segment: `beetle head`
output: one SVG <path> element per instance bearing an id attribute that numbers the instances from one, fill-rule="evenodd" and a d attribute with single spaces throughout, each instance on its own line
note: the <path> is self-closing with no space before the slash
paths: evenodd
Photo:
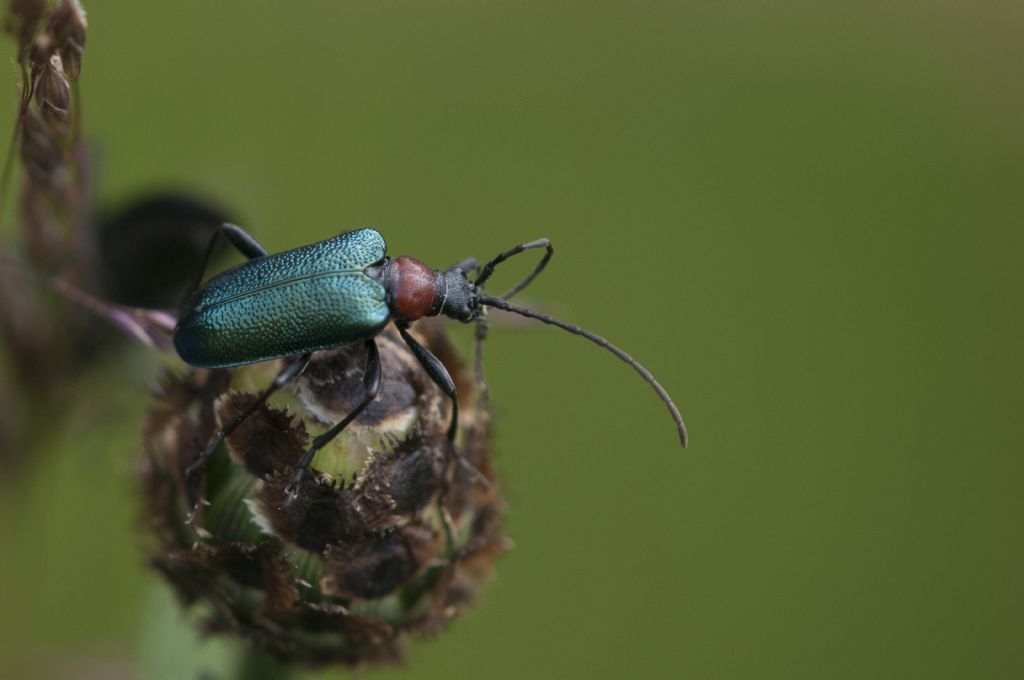
<path id="1" fill-rule="evenodd" d="M 457 266 L 453 266 L 443 272 L 439 272 L 441 284 L 439 290 L 441 298 L 439 313 L 466 323 L 477 318 L 479 311 L 476 286 L 467 279 L 466 271 Z"/>

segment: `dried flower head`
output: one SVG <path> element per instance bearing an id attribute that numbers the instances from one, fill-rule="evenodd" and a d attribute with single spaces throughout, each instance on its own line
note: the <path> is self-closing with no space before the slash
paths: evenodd
<path id="1" fill-rule="evenodd" d="M 205 630 L 235 634 L 283 659 L 307 665 L 338 663 L 354 666 L 398 661 L 404 641 L 411 633 L 436 632 L 465 609 L 479 587 L 489 578 L 493 559 L 506 548 L 500 522 L 502 506 L 488 457 L 488 414 L 465 398 L 460 409 L 459 450 L 492 481 L 490 489 L 480 487 L 456 464 L 446 436 L 448 403 L 395 332 L 388 331 L 377 338 L 385 376 L 380 395 L 349 429 L 319 452 L 295 502 L 285 508 L 286 486 L 310 435 L 343 417 L 361 398 L 365 350 L 361 345 L 316 353 L 285 406 L 262 406 L 227 438 L 229 454 L 214 457 L 201 480 L 188 481 L 185 471 L 215 431 L 217 422 L 228 422 L 248 407 L 275 373 L 275 364 L 259 364 L 239 370 L 194 370 L 166 377 L 157 405 L 145 424 L 146 461 L 142 475 L 148 525 L 158 540 L 151 561 L 188 604 L 203 603 Z M 439 326 L 422 325 L 418 337 L 448 366 L 462 394 L 472 394 L 472 386 Z"/>

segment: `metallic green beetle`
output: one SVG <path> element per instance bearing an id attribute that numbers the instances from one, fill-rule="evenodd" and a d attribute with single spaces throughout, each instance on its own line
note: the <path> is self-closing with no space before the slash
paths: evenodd
<path id="1" fill-rule="evenodd" d="M 543 270 L 555 251 L 547 238 L 520 244 L 480 266 L 474 258 L 466 259 L 441 272 L 409 256 L 388 258 L 384 239 L 374 228 L 357 229 L 314 244 L 271 255 L 241 228 L 225 223 L 220 232 L 250 260 L 211 279 L 188 300 L 174 332 L 174 346 L 183 360 L 197 367 L 227 367 L 294 356 L 248 409 L 222 428 L 189 469 L 189 476 L 198 473 L 222 441 L 278 389 L 303 372 L 314 350 L 365 343 L 368 358 L 364 377 L 365 397 L 351 413 L 315 439 L 299 462 L 288 489 L 292 499 L 315 452 L 349 425 L 376 397 L 381 384 L 381 366 L 375 338 L 390 321 L 396 324 L 398 331 L 429 376 L 451 400 L 452 412 L 448 436 L 453 441 L 457 431 L 458 405 L 454 383 L 442 363 L 408 333 L 409 324 L 420 318 L 442 314 L 464 322 L 478 322 L 478 342 L 484 337 L 483 308 L 494 307 L 551 324 L 600 345 L 634 368 L 648 382 L 667 406 L 679 432 L 681 444 L 686 447 L 687 436 L 681 415 L 666 391 L 642 365 L 603 338 L 576 326 L 510 303 L 509 299 L 528 285 Z M 482 287 L 500 263 L 522 251 L 543 248 L 546 252 L 531 274 L 499 298 L 486 295 Z M 456 457 L 485 483 L 484 478 L 456 453 Z"/>

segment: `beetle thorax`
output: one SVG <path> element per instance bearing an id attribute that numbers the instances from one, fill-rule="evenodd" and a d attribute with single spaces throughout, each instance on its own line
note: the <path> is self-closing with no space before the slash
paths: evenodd
<path id="1" fill-rule="evenodd" d="M 410 321 L 426 316 L 436 315 L 440 312 L 441 302 L 440 290 L 441 274 L 415 258 L 407 256 L 392 259 L 388 272 L 392 305 L 397 314 Z"/>
<path id="2" fill-rule="evenodd" d="M 411 321 L 427 316 L 442 314 L 461 321 L 471 321 L 477 317 L 476 288 L 466 277 L 465 272 L 456 267 L 443 271 L 436 271 L 414 257 L 402 256 L 388 261 L 383 279 L 384 284 L 388 291 L 390 305 L 396 317 Z"/>

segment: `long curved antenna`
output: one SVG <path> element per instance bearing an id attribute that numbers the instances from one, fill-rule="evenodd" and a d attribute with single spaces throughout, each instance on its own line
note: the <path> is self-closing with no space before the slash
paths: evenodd
<path id="1" fill-rule="evenodd" d="M 487 296 L 482 294 L 477 297 L 479 303 L 538 320 L 544 323 L 558 327 L 571 333 L 585 338 L 607 349 L 633 368 L 651 386 L 666 405 L 677 427 L 682 446 L 686 447 L 688 439 L 686 429 L 680 413 L 669 395 L 648 370 L 635 360 L 627 353 L 603 338 L 580 327 L 531 310 L 513 305 L 504 299 Z"/>
<path id="2" fill-rule="evenodd" d="M 474 284 L 478 287 L 488 280 L 497 266 L 506 260 L 529 249 L 543 248 L 547 251 L 533 271 L 519 283 L 499 298 L 507 300 L 528 286 L 544 269 L 554 253 L 553 247 L 548 239 L 543 238 L 518 245 L 511 249 L 500 254 L 484 265 Z"/>

